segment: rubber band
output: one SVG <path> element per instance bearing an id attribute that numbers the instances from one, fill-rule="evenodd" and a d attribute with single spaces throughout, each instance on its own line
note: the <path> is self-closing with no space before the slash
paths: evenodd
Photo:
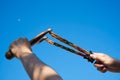
<path id="1" fill-rule="evenodd" d="M 64 46 L 51 40 L 47 38 L 46 39 L 46 40 L 48 43 L 60 48 L 61 48 L 65 50 L 76 54 L 84 57 L 85 55 L 80 52 L 78 52 L 70 48 Z"/>
<path id="2" fill-rule="evenodd" d="M 63 42 L 68 45 L 84 53 L 87 55 L 90 55 L 90 53 L 83 49 L 74 44 L 67 40 L 62 38 L 56 34 L 51 31 L 49 32 L 51 36 L 59 40 L 59 41 Z"/>

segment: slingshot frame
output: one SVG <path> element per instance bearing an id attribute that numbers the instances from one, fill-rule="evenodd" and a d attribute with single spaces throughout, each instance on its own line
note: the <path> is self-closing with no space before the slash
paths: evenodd
<path id="1" fill-rule="evenodd" d="M 41 42 L 45 40 L 50 44 L 54 45 L 68 51 L 81 56 L 88 60 L 89 62 L 93 63 L 94 61 L 95 60 L 91 58 L 90 55 L 91 54 L 93 53 L 91 51 L 89 52 L 72 43 L 69 41 L 59 36 L 53 32 L 52 33 L 52 29 L 49 29 L 41 33 L 31 40 L 29 41 L 31 45 L 32 46 Z M 62 45 L 51 40 L 44 36 L 48 33 L 53 37 L 62 42 L 74 48 L 74 49 L 72 49 Z M 11 59 L 15 56 L 11 53 L 10 49 L 6 54 L 7 55 L 5 55 L 7 59 Z M 74 50 L 75 48 L 77 50 Z"/>

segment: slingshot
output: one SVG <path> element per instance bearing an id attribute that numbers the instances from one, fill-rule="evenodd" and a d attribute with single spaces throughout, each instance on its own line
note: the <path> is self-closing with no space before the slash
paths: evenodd
<path id="1" fill-rule="evenodd" d="M 50 44 L 54 45 L 55 46 L 63 49 L 67 51 L 71 52 L 80 56 L 84 58 L 85 60 L 86 58 L 89 62 L 93 63 L 94 61 L 95 60 L 91 58 L 90 55 L 91 54 L 93 53 L 91 51 L 89 52 L 72 43 L 69 41 L 61 37 L 53 32 L 52 33 L 52 29 L 49 29 L 41 33 L 31 40 L 29 41 L 31 45 L 32 46 L 41 42 L 45 40 Z M 48 32 L 53 38 L 55 38 L 60 41 L 74 48 L 74 49 L 69 48 L 60 44 L 49 39 L 45 36 Z M 15 56 L 11 53 L 10 49 L 6 54 L 6 58 L 9 59 L 11 59 Z"/>

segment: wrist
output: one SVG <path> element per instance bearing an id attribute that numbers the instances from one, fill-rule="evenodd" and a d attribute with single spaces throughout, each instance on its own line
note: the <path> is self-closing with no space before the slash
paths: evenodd
<path id="1" fill-rule="evenodd" d="M 120 69 L 120 60 L 114 59 L 114 64 L 112 64 Z"/>
<path id="2" fill-rule="evenodd" d="M 31 52 L 24 52 L 17 58 L 21 59 L 28 56 L 34 54 Z"/>

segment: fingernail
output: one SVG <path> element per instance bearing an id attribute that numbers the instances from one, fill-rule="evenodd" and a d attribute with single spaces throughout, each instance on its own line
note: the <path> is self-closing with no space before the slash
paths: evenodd
<path id="1" fill-rule="evenodd" d="M 93 55 L 95 54 L 92 54 L 89 56 L 95 59 L 97 57 Z"/>
<path id="2" fill-rule="evenodd" d="M 93 57 L 93 54 L 90 54 L 90 57 Z"/>

